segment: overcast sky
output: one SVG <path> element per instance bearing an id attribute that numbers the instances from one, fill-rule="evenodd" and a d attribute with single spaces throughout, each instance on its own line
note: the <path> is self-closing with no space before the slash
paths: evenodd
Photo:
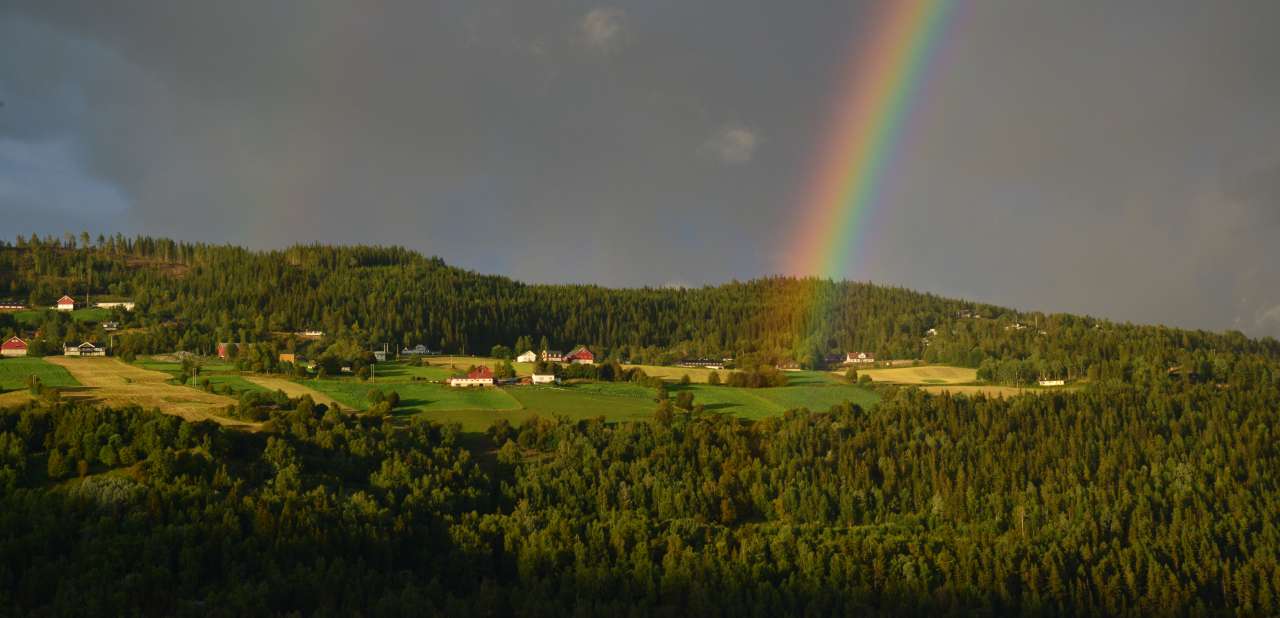
<path id="1" fill-rule="evenodd" d="M 400 244 L 475 270 L 546 282 L 594 282 L 614 286 L 715 283 L 780 272 L 791 249 L 800 205 L 852 42 L 870 11 L 858 2 L 720 0 L 613 2 L 459 0 L 455 2 L 78 2 L 0 0 L 0 234 L 120 231 L 261 247 L 307 242 Z M 1280 336 L 1280 24 L 1280 1 L 964 1 L 942 43 L 871 231 L 870 258 L 848 269 L 862 279 L 1029 309 L 1086 313 L 1116 319 Z"/>

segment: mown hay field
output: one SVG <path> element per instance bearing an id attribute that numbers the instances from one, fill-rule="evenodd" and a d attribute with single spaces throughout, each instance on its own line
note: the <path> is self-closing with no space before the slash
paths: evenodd
<path id="1" fill-rule="evenodd" d="M 921 366 L 887 368 L 879 369 L 857 369 L 858 376 L 869 376 L 873 381 L 898 384 L 921 385 L 942 385 L 965 384 L 973 383 L 977 380 L 976 369 L 941 365 L 927 365 Z"/>
<path id="2" fill-rule="evenodd" d="M 190 421 L 212 420 L 225 425 L 248 426 L 253 424 L 227 418 L 221 414 L 226 406 L 237 404 L 235 399 L 169 383 L 171 376 L 167 373 L 145 369 L 124 363 L 114 358 L 55 357 L 45 357 L 45 361 L 65 369 L 82 387 L 65 389 L 64 397 L 115 406 L 136 405 L 149 409 L 154 407 L 164 413 L 175 415 Z"/>

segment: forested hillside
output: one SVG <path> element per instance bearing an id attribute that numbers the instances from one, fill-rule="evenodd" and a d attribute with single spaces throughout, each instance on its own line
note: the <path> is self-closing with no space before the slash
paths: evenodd
<path id="1" fill-rule="evenodd" d="M 1044 375 L 1129 381 L 1179 368 L 1203 381 L 1215 380 L 1244 359 L 1280 360 L 1280 341 L 1252 340 L 1234 331 L 1224 334 L 1112 323 L 1073 315 L 1028 313 L 870 284 L 807 279 L 771 278 L 693 289 L 613 289 L 588 285 L 532 285 L 461 270 L 401 248 L 304 246 L 265 252 L 149 238 L 83 236 L 61 239 L 21 238 L 0 248 L 0 294 L 35 305 L 47 305 L 64 293 L 110 295 L 135 299 L 141 311 L 117 317 L 135 328 L 116 338 L 116 353 L 210 351 L 218 341 L 244 342 L 267 341 L 273 332 L 324 330 L 329 341 L 347 340 L 358 346 L 387 341 L 394 345 L 424 344 L 450 352 L 486 351 L 495 344 L 513 346 L 519 339 L 566 348 L 579 343 L 591 345 L 602 357 L 659 363 L 684 356 L 734 355 L 766 362 L 794 360 L 816 366 L 824 354 L 866 349 L 886 358 L 920 359 L 983 368 L 992 381 L 1017 382 Z M 45 338 L 92 336 L 93 326 L 54 315 L 41 330 Z M 10 315 L 0 314 L 0 334 L 24 330 Z"/>
<path id="2" fill-rule="evenodd" d="M 757 616 L 802 615 L 1274 615 L 1280 611 L 1280 441 L 1280 375 L 1271 371 L 1251 385 L 1227 388 L 1177 383 L 1146 390 L 1127 387 L 1001 400 L 926 395 L 914 390 L 892 391 L 871 411 L 849 406 L 749 423 L 728 416 L 683 414 L 638 424 L 533 420 L 521 427 L 495 424 L 481 449 L 497 448 L 496 461 L 480 464 L 453 427 L 337 413 L 304 399 L 275 401 L 262 433 L 247 433 L 136 410 L 91 409 L 52 400 L 0 412 L 0 604 L 16 615 L 500 615 Z"/>
<path id="3" fill-rule="evenodd" d="M 34 388 L 36 399 L 0 411 L 0 605 L 13 615 L 602 615 L 1277 615 L 1280 605 L 1280 349 L 1275 340 L 1019 312 L 874 285 L 776 278 L 689 290 L 532 285 L 468 272 L 396 247 L 302 247 L 269 253 L 148 239 L 23 239 L 0 249 L 0 290 L 22 301 L 43 306 L 65 293 L 132 298 L 138 309 L 111 314 L 124 325 L 112 336 L 117 354 L 210 349 L 215 341 L 258 342 L 247 356 L 273 361 L 270 348 L 298 343 L 291 330 L 325 330 L 317 346 L 355 348 L 384 340 L 464 351 L 545 338 L 554 347 L 586 342 L 608 360 L 724 354 L 815 363 L 825 353 L 846 349 L 967 365 L 989 380 L 1019 382 L 1047 373 L 1088 378 L 1079 389 L 1000 398 L 930 395 L 913 388 L 878 386 L 880 402 L 868 410 L 848 403 L 751 422 L 703 409 L 654 405 L 654 417 L 637 423 L 535 418 L 515 427 L 503 418 L 479 435 L 417 417 L 345 412 L 281 393 L 243 392 L 236 414 L 264 422 L 253 431 L 190 423 L 154 411 L 92 407 L 55 388 Z M 0 313 L 0 331 L 34 337 L 34 352 L 60 337 L 105 335 L 94 322 L 62 312 Z"/>

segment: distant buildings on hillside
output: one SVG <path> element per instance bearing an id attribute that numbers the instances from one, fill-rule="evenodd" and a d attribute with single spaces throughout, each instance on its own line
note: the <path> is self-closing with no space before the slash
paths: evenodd
<path id="1" fill-rule="evenodd" d="M 678 367 L 687 368 L 700 368 L 720 370 L 725 369 L 726 365 L 725 361 L 721 360 L 705 358 L 694 358 L 690 359 L 684 359 L 676 363 Z"/>
<path id="2" fill-rule="evenodd" d="M 419 344 L 412 348 L 406 347 L 400 351 L 400 356 L 436 356 L 442 353 L 439 351 L 433 351 L 429 349 L 424 345 Z"/>

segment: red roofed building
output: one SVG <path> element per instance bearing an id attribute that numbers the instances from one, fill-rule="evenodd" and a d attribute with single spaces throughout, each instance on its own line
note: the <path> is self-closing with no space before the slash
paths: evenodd
<path id="1" fill-rule="evenodd" d="M 62 311 L 71 311 L 75 309 L 76 303 L 74 299 L 67 295 L 65 295 L 57 301 L 56 306 L 57 310 Z"/>
<path id="2" fill-rule="evenodd" d="M 15 357 L 26 356 L 28 352 L 28 344 L 21 339 L 15 336 L 0 344 L 0 356 L 7 357 Z"/>
<path id="3" fill-rule="evenodd" d="M 579 346 L 564 357 L 564 361 L 573 364 L 586 364 L 591 365 L 595 364 L 595 356 L 586 346 Z"/>
<path id="4" fill-rule="evenodd" d="M 470 371 L 465 377 L 456 377 L 449 380 L 450 387 L 494 386 L 494 375 L 491 369 L 486 366 L 479 366 Z"/>

